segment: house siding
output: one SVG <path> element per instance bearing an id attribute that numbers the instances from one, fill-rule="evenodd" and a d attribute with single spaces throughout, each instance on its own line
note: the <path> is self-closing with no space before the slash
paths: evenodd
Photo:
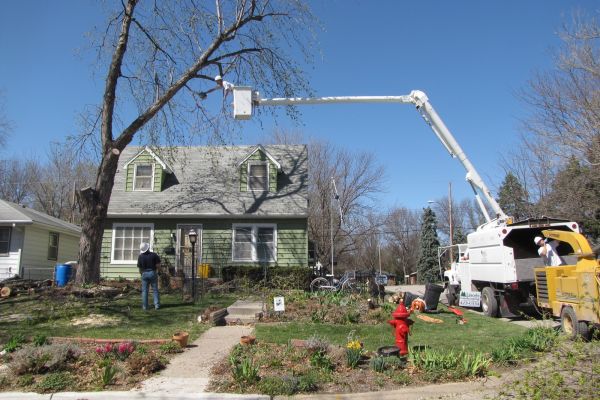
<path id="1" fill-rule="evenodd" d="M 201 219 L 162 219 L 154 221 L 154 227 L 153 250 L 160 255 L 163 266 L 176 265 L 176 255 L 165 255 L 165 248 L 178 245 L 171 242 L 171 234 L 176 232 L 178 224 L 202 225 L 202 235 L 201 239 L 202 247 L 202 263 L 207 263 L 216 271 L 223 267 L 231 265 L 258 265 L 259 263 L 236 262 L 232 261 L 232 225 L 238 223 L 244 224 L 255 223 L 268 223 L 277 225 L 277 261 L 268 264 L 281 267 L 308 266 L 308 250 L 307 223 L 306 219 L 275 220 L 271 219 L 252 220 L 240 219 L 205 220 Z M 135 261 L 130 264 L 111 264 L 112 238 L 112 226 L 114 222 L 121 223 L 148 223 L 152 221 L 140 219 L 134 220 L 117 220 L 113 219 L 106 222 L 102 244 L 101 275 L 106 278 L 140 278 Z"/>
<path id="2" fill-rule="evenodd" d="M 79 236 L 72 235 L 43 227 L 31 226 L 27 226 L 25 231 L 21 262 L 21 272 L 25 278 L 34 279 L 50 279 L 53 275 L 54 267 L 58 264 L 70 261 L 74 261 L 78 259 L 79 243 Z M 59 233 L 59 247 L 57 260 L 48 260 L 48 254 L 49 232 L 55 232 Z"/>
<path id="3" fill-rule="evenodd" d="M 267 161 L 269 166 L 269 192 L 277 192 L 277 185 L 278 171 L 276 167 L 262 151 L 258 150 L 248 158 L 249 159 L 240 165 L 240 192 L 248 192 L 248 163 L 254 161 Z"/>
<path id="4" fill-rule="evenodd" d="M 0 280 L 6 279 L 20 273 L 20 266 L 21 250 L 23 246 L 24 228 L 16 226 L 18 227 L 11 227 L 10 242 L 9 253 L 5 256 L 0 256 Z"/>
<path id="5" fill-rule="evenodd" d="M 126 179 L 126 191 L 133 191 L 133 182 L 135 167 L 136 164 L 150 164 L 154 165 L 154 182 L 153 191 L 160 192 L 162 188 L 162 184 L 164 175 L 164 172 L 161 164 L 157 162 L 155 158 L 151 155 L 145 151 L 140 154 L 127 166 Z"/>

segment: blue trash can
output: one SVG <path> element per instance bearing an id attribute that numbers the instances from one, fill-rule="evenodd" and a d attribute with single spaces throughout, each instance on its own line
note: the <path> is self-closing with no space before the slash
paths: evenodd
<path id="1" fill-rule="evenodd" d="M 67 264 L 58 264 L 55 268 L 55 277 L 56 283 L 58 287 L 62 287 L 66 285 L 70 279 L 71 278 L 72 266 Z"/>

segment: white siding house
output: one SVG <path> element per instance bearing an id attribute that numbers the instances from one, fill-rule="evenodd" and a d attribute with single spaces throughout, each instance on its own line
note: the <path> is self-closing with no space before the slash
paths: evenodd
<path id="1" fill-rule="evenodd" d="M 10 202 L 0 200 L 0 281 L 16 275 L 29 279 L 47 279 L 52 278 L 55 265 L 78 259 L 79 239 L 82 230 L 77 226 L 47 215 L 38 211 Z"/>

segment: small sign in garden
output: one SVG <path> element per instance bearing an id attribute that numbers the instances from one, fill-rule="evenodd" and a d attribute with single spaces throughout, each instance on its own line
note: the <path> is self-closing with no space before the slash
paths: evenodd
<path id="1" fill-rule="evenodd" d="M 459 306 L 468 307 L 478 307 L 480 306 L 481 298 L 481 293 L 476 291 L 472 292 L 466 291 L 461 291 L 460 293 Z"/>
<path id="2" fill-rule="evenodd" d="M 284 297 L 274 297 L 274 311 L 279 312 L 284 312 L 285 310 L 285 304 Z"/>

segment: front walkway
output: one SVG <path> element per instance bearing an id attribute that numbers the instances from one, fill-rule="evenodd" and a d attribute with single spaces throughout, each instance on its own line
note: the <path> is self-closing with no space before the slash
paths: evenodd
<path id="1" fill-rule="evenodd" d="M 210 368 L 228 354 L 235 344 L 240 343 L 240 337 L 252 333 L 253 327 L 249 326 L 223 326 L 221 327 L 212 327 L 191 344 L 183 353 L 173 358 L 164 370 L 160 374 L 142 382 L 142 387 L 135 390 L 150 393 L 178 394 L 183 393 L 200 393 L 205 391 L 210 379 Z"/>

